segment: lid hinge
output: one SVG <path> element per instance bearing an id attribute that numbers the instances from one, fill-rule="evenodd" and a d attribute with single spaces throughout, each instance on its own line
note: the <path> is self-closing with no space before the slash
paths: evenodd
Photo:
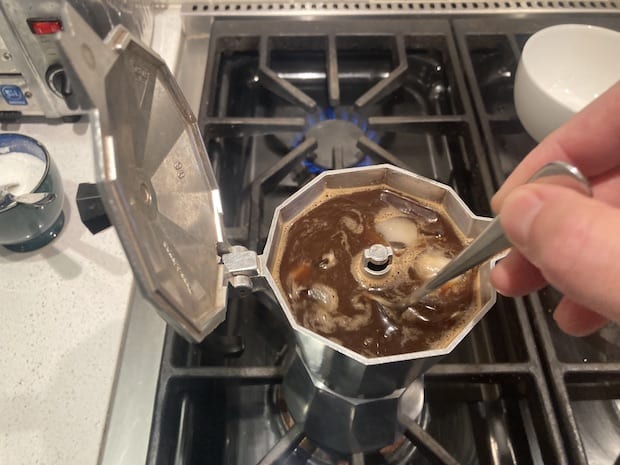
<path id="1" fill-rule="evenodd" d="M 231 246 L 228 253 L 222 255 L 222 261 L 230 277 L 229 282 L 241 296 L 249 295 L 254 289 L 253 278 L 257 278 L 261 275 L 260 268 L 260 263 L 256 252 L 249 250 L 242 246 Z"/>

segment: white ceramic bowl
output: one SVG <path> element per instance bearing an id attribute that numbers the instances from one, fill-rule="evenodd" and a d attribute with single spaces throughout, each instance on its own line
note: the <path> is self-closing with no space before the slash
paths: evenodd
<path id="1" fill-rule="evenodd" d="M 525 45 L 517 70 L 514 91 L 515 105 L 517 114 L 527 132 L 539 142 L 620 79 L 620 33 L 612 30 L 588 25 L 566 24 L 543 29 L 531 36 Z"/>

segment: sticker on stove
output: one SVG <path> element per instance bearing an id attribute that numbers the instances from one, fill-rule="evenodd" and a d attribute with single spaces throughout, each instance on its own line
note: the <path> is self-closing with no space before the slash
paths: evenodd
<path id="1" fill-rule="evenodd" d="M 0 92 L 5 101 L 10 105 L 27 105 L 28 103 L 20 87 L 16 85 L 0 85 Z"/>

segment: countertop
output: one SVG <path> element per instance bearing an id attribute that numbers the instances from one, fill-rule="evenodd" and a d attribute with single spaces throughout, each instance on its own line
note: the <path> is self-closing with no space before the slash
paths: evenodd
<path id="1" fill-rule="evenodd" d="M 113 227 L 93 236 L 82 224 L 74 202 L 77 187 L 80 182 L 94 182 L 94 168 L 90 129 L 87 121 L 69 124 L 2 124 L 0 132 L 19 132 L 35 138 L 45 145 L 56 163 L 62 176 L 65 196 L 64 210 L 67 221 L 62 232 L 54 241 L 38 251 L 20 254 L 0 248 L 0 421 L 0 464 L 14 465 L 37 464 L 88 465 L 97 463 L 120 354 L 133 283 L 132 273 Z"/>
<path id="2" fill-rule="evenodd" d="M 94 236 L 81 223 L 75 202 L 78 183 L 95 181 L 91 127 L 86 120 L 70 124 L 43 120 L 26 124 L 0 124 L 0 132 L 18 132 L 35 138 L 45 145 L 58 167 L 63 181 L 65 197 L 64 209 L 66 224 L 58 238 L 38 251 L 22 254 L 10 252 L 0 246 L 0 449 L 0 465 L 139 465 L 145 462 L 166 325 L 134 285 L 133 275 L 114 228 L 110 228 Z M 178 6 L 172 6 L 150 19 L 156 24 L 148 41 L 174 71 L 181 37 L 181 18 Z M 192 94 L 192 109 L 197 110 L 199 95 Z"/>

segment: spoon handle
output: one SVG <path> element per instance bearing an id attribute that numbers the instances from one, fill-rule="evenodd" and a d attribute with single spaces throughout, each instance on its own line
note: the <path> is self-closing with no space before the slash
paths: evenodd
<path id="1" fill-rule="evenodd" d="M 22 194 L 14 198 L 19 203 L 26 204 L 35 207 L 41 207 L 50 203 L 56 199 L 56 194 L 47 192 L 37 193 Z"/>
<path id="2" fill-rule="evenodd" d="M 31 193 L 15 196 L 7 191 L 0 190 L 0 212 L 12 207 L 17 204 L 23 204 L 35 208 L 41 208 L 55 200 L 57 196 L 55 193 L 46 192 L 38 193 Z"/>
<path id="3" fill-rule="evenodd" d="M 511 246 L 502 229 L 498 215 L 491 222 L 464 250 L 447 264 L 436 275 L 414 291 L 408 303 L 412 305 L 429 293 L 437 289 L 452 279 L 464 273 L 477 265 L 486 261 Z M 554 183 L 574 188 L 589 196 L 593 195 L 588 180 L 576 167 L 564 162 L 557 161 L 546 164 L 527 182 L 532 182 L 544 177 L 558 176 Z"/>
<path id="4" fill-rule="evenodd" d="M 437 289 L 452 279 L 464 273 L 470 269 L 496 255 L 508 248 L 512 245 L 505 236 L 499 220 L 498 215 L 474 240 L 453 259 L 442 268 L 436 275 L 414 291 L 410 300 L 410 304 L 414 304 L 429 293 Z"/>

